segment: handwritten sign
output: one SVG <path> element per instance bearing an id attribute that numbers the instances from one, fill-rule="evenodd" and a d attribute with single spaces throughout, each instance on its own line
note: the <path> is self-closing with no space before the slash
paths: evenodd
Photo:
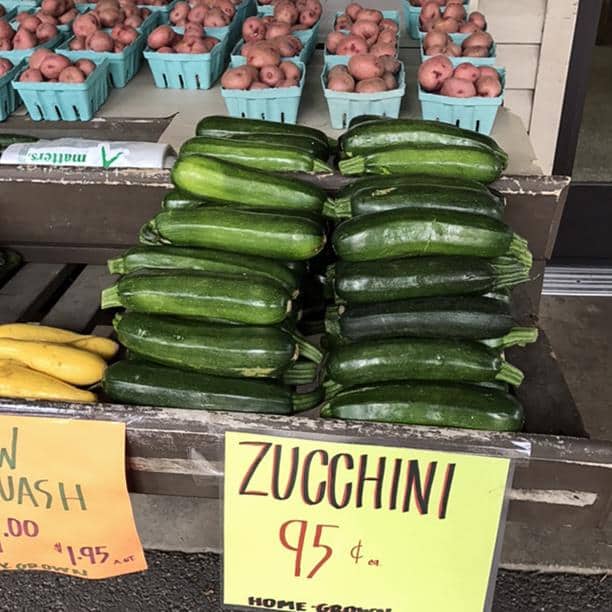
<path id="1" fill-rule="evenodd" d="M 231 432 L 225 437 L 224 532 L 224 605 L 261 609 L 326 612 L 354 612 L 358 610 L 381 612 L 405 612 L 425 609 L 429 612 L 476 611 L 485 609 L 510 465 L 510 459 L 421 450 L 279 437 Z"/>
<path id="2" fill-rule="evenodd" d="M 147 566 L 135 526 L 125 479 L 125 424 L 121 423 L 9 416 L 1 415 L 0 420 L 0 570 L 46 570 L 83 578 L 100 579 L 145 570 Z"/>

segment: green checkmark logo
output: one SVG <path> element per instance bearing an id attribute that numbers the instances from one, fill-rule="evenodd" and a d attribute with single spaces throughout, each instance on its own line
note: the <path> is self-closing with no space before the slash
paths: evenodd
<path id="1" fill-rule="evenodd" d="M 107 157 L 106 147 L 102 146 L 101 149 L 102 162 L 104 168 L 109 168 L 119 157 L 123 155 L 121 151 L 112 157 Z"/>

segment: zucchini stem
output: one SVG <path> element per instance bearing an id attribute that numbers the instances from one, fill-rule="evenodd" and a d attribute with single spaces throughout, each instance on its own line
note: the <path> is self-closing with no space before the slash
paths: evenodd
<path id="1" fill-rule="evenodd" d="M 364 156 L 354 156 L 356 157 L 349 158 L 342 160 L 337 164 L 341 174 L 349 176 L 354 175 L 364 174 L 366 169 L 365 158 Z"/>
<path id="2" fill-rule="evenodd" d="M 532 253 L 529 250 L 527 241 L 516 234 L 514 234 L 510 244 L 508 253 L 516 258 L 521 263 L 530 268 L 531 268 L 533 261 Z"/>
<path id="3" fill-rule="evenodd" d="M 313 158 L 313 172 L 317 174 L 333 174 L 333 170 L 328 164 L 321 160 L 317 158 Z"/>
<path id="4" fill-rule="evenodd" d="M 518 346 L 523 347 L 529 344 L 536 342 L 538 337 L 538 329 L 535 327 L 514 327 L 509 333 L 502 337 L 483 340 L 482 342 L 491 348 L 502 349 L 508 348 L 514 346 Z"/>
<path id="5" fill-rule="evenodd" d="M 325 320 L 325 330 L 327 334 L 333 337 L 337 338 L 341 336 L 340 317 L 337 306 L 331 306 L 326 309 Z"/>
<path id="6" fill-rule="evenodd" d="M 347 197 L 340 198 L 329 198 L 325 201 L 322 212 L 323 216 L 333 219 L 347 218 L 351 217 L 351 200 Z"/>
<path id="7" fill-rule="evenodd" d="M 305 411 L 315 407 L 323 400 L 323 394 L 321 388 L 318 388 L 310 392 L 301 394 L 293 394 L 293 408 L 295 413 Z"/>
<path id="8" fill-rule="evenodd" d="M 119 289 L 117 284 L 103 290 L 101 294 L 101 308 L 104 309 L 116 307 L 121 307 L 122 305 L 120 300 Z"/>
<path id="9" fill-rule="evenodd" d="M 125 266 L 125 262 L 123 257 L 118 258 L 111 259 L 107 261 L 107 265 L 108 269 L 111 274 L 126 274 Z"/>
<path id="10" fill-rule="evenodd" d="M 512 385 L 518 387 L 523 382 L 524 376 L 523 372 L 519 369 L 504 360 L 499 371 L 495 378 L 495 379 Z"/>
<path id="11" fill-rule="evenodd" d="M 328 378 L 323 384 L 325 395 L 326 400 L 330 399 L 334 397 L 343 390 L 343 386 L 340 384 Z"/>
<path id="12" fill-rule="evenodd" d="M 317 371 L 317 364 L 306 361 L 298 361 L 283 373 L 283 383 L 289 385 L 299 385 L 312 383 L 316 379 Z"/>
<path id="13" fill-rule="evenodd" d="M 299 354 L 309 360 L 317 364 L 321 362 L 323 358 L 323 353 L 317 348 L 297 332 L 292 332 L 291 335 L 295 342 L 299 350 Z"/>

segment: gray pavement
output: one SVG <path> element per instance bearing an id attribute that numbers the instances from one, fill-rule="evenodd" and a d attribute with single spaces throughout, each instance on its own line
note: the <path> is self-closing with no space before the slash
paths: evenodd
<path id="1" fill-rule="evenodd" d="M 0 612 L 157 612 L 171 611 L 184 612 L 220 612 L 219 593 L 219 556 L 210 554 L 161 553 L 148 551 L 149 572 L 103 581 L 83 581 L 53 574 L 37 573 L 0 573 Z M 500 571 L 493 612 L 612 612 L 612 577 L 532 573 Z"/>

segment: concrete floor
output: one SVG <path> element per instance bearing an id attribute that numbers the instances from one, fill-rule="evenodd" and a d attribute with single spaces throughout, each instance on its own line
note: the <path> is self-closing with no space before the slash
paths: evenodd
<path id="1" fill-rule="evenodd" d="M 594 48 L 591 72 L 576 155 L 573 176 L 574 181 L 612 181 L 612 148 L 610 144 L 612 140 L 612 117 L 608 111 L 612 102 L 612 80 L 610 76 L 612 69 L 612 46 Z"/>

